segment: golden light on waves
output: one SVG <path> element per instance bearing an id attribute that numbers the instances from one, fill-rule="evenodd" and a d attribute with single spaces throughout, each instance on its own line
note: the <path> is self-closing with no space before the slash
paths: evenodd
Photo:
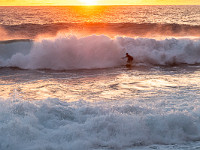
<path id="1" fill-rule="evenodd" d="M 97 0 L 78 0 L 85 5 L 96 5 L 97 4 Z"/>

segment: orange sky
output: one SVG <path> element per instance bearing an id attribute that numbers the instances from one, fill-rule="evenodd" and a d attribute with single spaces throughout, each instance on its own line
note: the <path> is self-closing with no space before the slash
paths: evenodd
<path id="1" fill-rule="evenodd" d="M 33 6 L 38 5 L 200 5 L 200 0 L 0 0 L 0 5 L 3 6 L 10 6 L 27 5 Z"/>

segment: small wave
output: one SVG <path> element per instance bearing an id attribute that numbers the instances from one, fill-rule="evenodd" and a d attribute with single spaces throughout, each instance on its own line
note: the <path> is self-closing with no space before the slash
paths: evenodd
<path id="1" fill-rule="evenodd" d="M 173 24 L 167 24 L 145 23 L 93 23 L 55 23 L 51 24 L 31 24 L 9 25 L 2 25 L 0 26 L 4 31 L 6 35 L 4 35 L 6 39 L 19 38 L 23 38 L 34 39 L 41 35 L 44 36 L 54 36 L 58 33 L 63 31 L 64 32 L 70 33 L 72 32 L 76 32 L 84 34 L 104 34 L 117 35 L 134 36 L 145 37 L 166 36 L 176 36 L 180 37 L 191 36 L 200 36 L 200 27 L 199 25 L 195 25 Z"/>
<path id="2" fill-rule="evenodd" d="M 135 65 L 139 64 L 154 65 L 163 65 L 168 66 L 172 65 L 189 64 L 200 64 L 200 39 L 177 39 L 173 38 L 171 39 L 159 40 L 148 38 L 140 38 L 120 37 L 111 38 L 107 36 L 103 35 L 92 35 L 88 36 L 79 38 L 75 36 L 57 36 L 56 38 L 48 39 L 43 39 L 39 41 L 20 41 L 16 42 L 0 43 L 5 47 L 1 47 L 0 52 L 1 53 L 0 60 L 0 67 L 18 67 L 24 69 L 47 69 L 58 70 L 81 69 L 89 69 L 102 68 L 117 67 L 123 65 L 127 61 L 121 58 L 125 56 L 126 51 L 133 56 Z"/>
<path id="3" fill-rule="evenodd" d="M 155 144 L 177 144 L 195 141 L 200 139 L 199 124 L 199 109 L 197 108 L 190 113 L 178 112 L 165 113 L 161 115 L 159 109 L 155 107 L 144 106 L 142 107 L 136 104 L 127 103 L 127 101 L 119 106 L 119 101 L 111 102 L 100 102 L 95 104 L 84 101 L 80 101 L 69 103 L 61 101 L 58 99 L 48 99 L 40 101 L 36 101 L 4 100 L 0 99 L 0 124 L 1 128 L 0 133 L 0 149 L 8 150 L 22 149 L 20 150 L 46 149 L 59 150 L 64 149 L 68 150 L 73 149 L 124 149 L 133 148 L 136 146 L 145 146 Z"/>

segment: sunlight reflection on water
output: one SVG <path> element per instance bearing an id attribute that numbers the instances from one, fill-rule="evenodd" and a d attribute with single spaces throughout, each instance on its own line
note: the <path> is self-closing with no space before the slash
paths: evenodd
<path id="1" fill-rule="evenodd" d="M 175 96 L 187 98 L 192 93 L 197 96 L 200 94 L 198 90 L 200 81 L 198 69 L 191 72 L 190 70 L 186 70 L 183 68 L 176 68 L 170 72 L 167 68 L 162 69 L 162 68 L 144 70 L 138 69 L 127 70 L 124 68 L 115 68 L 113 69 L 87 70 L 83 70 L 78 72 L 74 71 L 59 72 L 55 73 L 53 70 L 52 72 L 44 71 L 42 74 L 40 71 L 20 70 L 17 71 L 18 73 L 5 77 L 2 75 L 0 79 L 0 87 L 1 97 L 6 99 L 13 96 L 13 93 L 17 94 L 20 97 L 27 100 L 38 100 L 45 99 L 50 97 L 55 98 L 59 98 L 66 101 L 76 101 L 81 99 L 87 101 L 110 100 L 133 99 L 155 97 L 171 97 L 171 98 Z M 13 71 L 16 72 L 16 70 L 9 69 L 11 70 L 7 71 L 12 74 Z M 3 71 L 6 69 L 0 69 Z M 29 74 L 29 77 L 26 75 Z"/>

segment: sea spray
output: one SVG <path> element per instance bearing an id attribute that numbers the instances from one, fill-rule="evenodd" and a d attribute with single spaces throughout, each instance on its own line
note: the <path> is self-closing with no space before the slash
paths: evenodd
<path id="1" fill-rule="evenodd" d="M 135 65 L 142 63 L 148 65 L 164 65 L 166 66 L 184 64 L 196 64 L 200 63 L 200 40 L 198 39 L 186 38 L 182 39 L 174 38 L 161 40 L 148 38 L 142 38 L 120 37 L 111 38 L 105 35 L 94 35 L 82 37 L 76 37 L 75 35 L 67 36 L 58 36 L 54 38 L 48 39 L 42 39 L 38 41 L 34 41 L 32 47 L 26 51 L 22 48 L 15 49 L 18 44 L 24 44 L 24 48 L 27 43 L 15 43 L 13 48 L 15 51 L 8 50 L 2 55 L 0 60 L 1 62 L 0 67 L 17 67 L 25 69 L 49 69 L 58 70 L 81 69 L 92 69 L 99 68 L 118 67 L 126 64 L 126 60 L 121 59 L 124 57 L 126 52 L 133 56 Z M 9 53 L 10 58 L 6 58 L 7 53 Z M 14 43 L 6 43 L 10 45 Z"/>
<path id="2" fill-rule="evenodd" d="M 124 54 L 121 54 L 121 48 L 117 41 L 109 38 L 109 37 L 103 35 L 101 36 L 91 35 L 93 36 L 89 36 L 81 38 L 77 38 L 76 36 L 62 37 L 57 37 L 54 39 L 44 39 L 40 41 L 36 41 L 31 49 L 29 54 L 27 55 L 23 53 L 19 53 L 15 54 L 9 59 L 4 62 L 4 66 L 9 67 L 13 66 L 25 69 L 53 69 L 57 70 L 72 69 L 82 69 L 103 68 L 119 66 L 122 61 L 121 56 Z"/>

